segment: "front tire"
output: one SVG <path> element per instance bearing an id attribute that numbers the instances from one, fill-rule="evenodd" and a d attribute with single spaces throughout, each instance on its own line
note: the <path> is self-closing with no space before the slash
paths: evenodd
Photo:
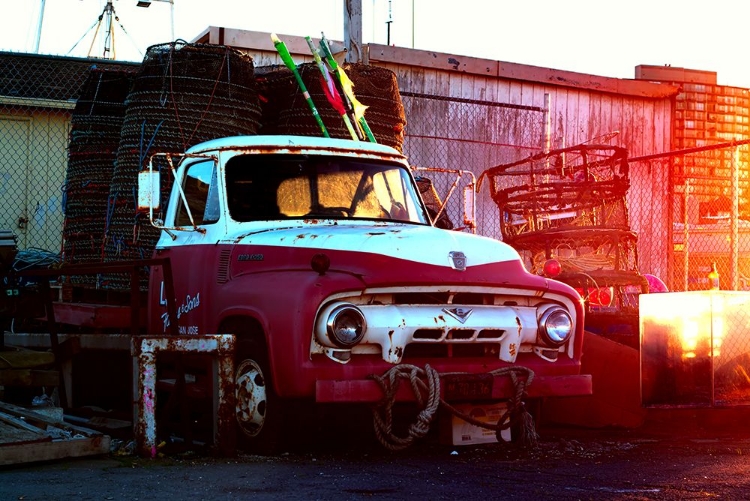
<path id="1" fill-rule="evenodd" d="M 274 454 L 279 450 L 282 425 L 281 420 L 283 416 L 281 409 L 281 403 L 273 389 L 265 348 L 256 347 L 254 343 L 241 343 L 235 371 L 236 418 L 240 447 L 249 451 L 262 454 Z"/>

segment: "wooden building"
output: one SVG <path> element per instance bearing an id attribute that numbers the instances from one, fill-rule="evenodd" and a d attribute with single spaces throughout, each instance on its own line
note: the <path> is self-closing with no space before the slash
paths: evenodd
<path id="1" fill-rule="evenodd" d="M 549 148 L 556 148 L 588 142 L 626 147 L 632 157 L 673 150 L 674 105 L 680 89 L 673 85 L 642 80 L 626 80 L 471 57 L 374 44 L 364 46 L 363 56 L 369 64 L 386 67 L 396 75 L 406 115 L 404 151 L 413 166 L 468 171 L 476 178 L 487 168 L 521 159 Z M 640 270 L 667 278 L 671 251 L 671 196 L 668 169 L 654 168 L 645 162 L 631 165 L 631 189 L 628 196 L 632 229 L 639 233 Z M 257 67 L 282 64 L 268 34 L 209 26 L 194 42 L 224 44 L 250 53 Z M 476 196 L 477 233 L 500 239 L 498 212 L 485 186 Z M 313 61 L 308 45 L 303 37 L 280 35 L 298 64 Z M 450 174 L 437 183 L 439 192 L 448 193 L 452 180 Z M 456 203 L 448 211 L 454 220 L 462 218 Z M 461 183 L 471 182 L 471 174 L 462 178 Z"/>

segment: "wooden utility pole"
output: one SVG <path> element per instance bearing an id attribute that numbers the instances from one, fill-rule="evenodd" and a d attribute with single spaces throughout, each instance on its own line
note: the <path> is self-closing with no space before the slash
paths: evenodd
<path id="1" fill-rule="evenodd" d="M 363 63 L 367 64 L 367 56 L 363 53 L 362 36 L 362 4 L 361 0 L 344 0 L 344 45 L 347 52 L 345 60 L 348 63 Z"/>

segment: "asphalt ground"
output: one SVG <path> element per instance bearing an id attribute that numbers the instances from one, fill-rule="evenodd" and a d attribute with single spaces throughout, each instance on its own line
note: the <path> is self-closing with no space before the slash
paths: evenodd
<path id="1" fill-rule="evenodd" d="M 377 444 L 367 432 L 340 429 L 324 431 L 274 456 L 244 455 L 231 458 L 219 458 L 187 451 L 150 459 L 134 456 L 122 448 L 110 455 L 7 467 L 0 470 L 0 500 L 124 500 L 173 499 L 187 500 L 282 499 L 300 500 L 421 499 L 518 499 L 591 500 L 612 499 L 635 500 L 750 499 L 750 410 L 742 408 L 727 409 L 661 409 L 648 412 L 646 422 L 636 429 L 612 428 L 596 429 L 539 425 L 539 442 L 532 447 L 511 442 L 470 446 L 442 445 L 431 436 L 402 451 L 392 452 Z"/>

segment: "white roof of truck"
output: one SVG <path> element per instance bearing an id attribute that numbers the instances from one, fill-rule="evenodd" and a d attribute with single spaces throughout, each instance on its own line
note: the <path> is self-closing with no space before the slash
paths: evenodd
<path id="1" fill-rule="evenodd" d="M 403 160 L 405 157 L 395 149 L 386 145 L 363 141 L 306 136 L 276 135 L 249 135 L 245 136 L 233 136 L 216 139 L 195 145 L 189 149 L 188 153 L 195 154 L 223 150 L 234 149 L 265 150 L 291 150 L 289 152 L 312 153 L 316 150 L 320 150 L 345 154 L 367 154 L 379 156 L 391 156 Z"/>

